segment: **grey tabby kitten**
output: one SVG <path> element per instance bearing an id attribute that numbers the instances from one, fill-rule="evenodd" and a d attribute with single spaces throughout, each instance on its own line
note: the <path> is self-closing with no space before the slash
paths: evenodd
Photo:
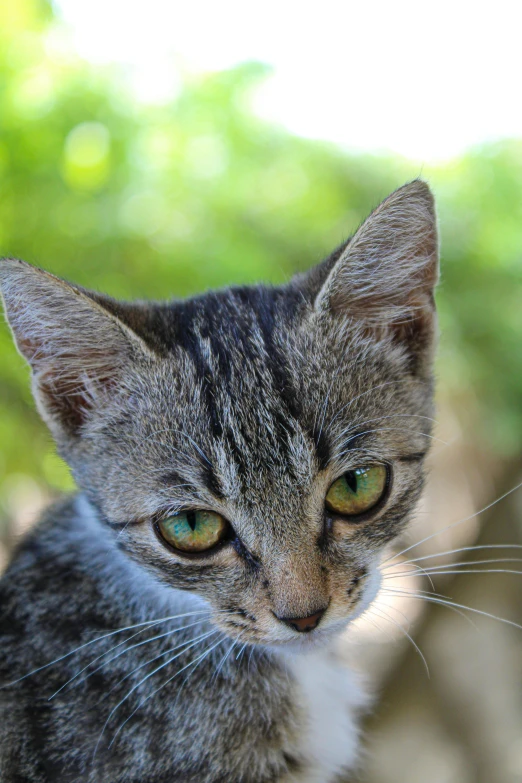
<path id="1" fill-rule="evenodd" d="M 357 760 L 357 717 L 367 698 L 354 675 L 338 664 L 331 649 L 336 638 L 377 596 L 382 549 L 404 528 L 420 495 L 432 416 L 432 363 L 435 329 L 433 292 L 438 273 L 436 220 L 429 186 L 416 180 L 391 194 L 352 237 L 316 268 L 279 287 L 240 287 L 167 303 L 123 303 L 74 286 L 16 259 L 0 261 L 0 280 L 8 318 L 19 349 L 31 365 L 35 400 L 80 488 L 78 494 L 51 507 L 18 548 L 0 584 L 0 776 L 2 783 L 95 783 L 327 783 L 341 779 Z"/>

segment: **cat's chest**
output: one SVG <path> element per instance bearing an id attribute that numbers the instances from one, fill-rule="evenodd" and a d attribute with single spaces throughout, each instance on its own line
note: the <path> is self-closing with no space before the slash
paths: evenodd
<path id="1" fill-rule="evenodd" d="M 287 663 L 295 681 L 295 698 L 299 716 L 300 728 L 295 754 L 301 762 L 301 771 L 285 777 L 281 783 L 327 783 L 338 780 L 338 776 L 352 766 L 356 758 L 358 742 L 357 715 L 367 699 L 353 672 L 337 661 L 332 654 L 324 652 L 305 655 L 297 655 Z"/>

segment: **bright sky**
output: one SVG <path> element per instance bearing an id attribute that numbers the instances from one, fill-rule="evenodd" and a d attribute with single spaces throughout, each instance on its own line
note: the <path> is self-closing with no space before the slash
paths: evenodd
<path id="1" fill-rule="evenodd" d="M 448 158 L 470 146 L 493 138 L 522 135 L 522 69 L 520 23 L 521 6 L 511 0 L 492 3 L 440 0 L 428 3 L 417 0 L 309 0 L 261 0 L 145 0 L 55 0 L 71 30 L 79 54 L 94 62 L 119 62 L 125 64 L 139 97 L 148 101 L 161 100 L 175 93 L 181 70 L 203 71 L 226 68 L 246 60 L 259 60 L 273 65 L 274 74 L 260 91 L 255 105 L 260 114 L 279 122 L 298 134 L 332 140 L 352 149 L 393 150 L 423 163 Z"/>

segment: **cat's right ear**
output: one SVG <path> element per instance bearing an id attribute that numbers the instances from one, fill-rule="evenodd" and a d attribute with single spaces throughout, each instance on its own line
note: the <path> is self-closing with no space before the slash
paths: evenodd
<path id="1" fill-rule="evenodd" d="M 427 184 L 419 179 L 400 188 L 385 199 L 364 222 L 352 238 L 341 247 L 325 262 L 310 273 L 304 281 L 311 293 L 315 313 L 324 318 L 341 316 L 347 318 L 353 326 L 362 328 L 366 334 L 380 337 L 385 336 L 403 344 L 422 363 L 423 358 L 430 359 L 435 327 L 434 289 L 438 279 L 438 249 L 437 226 L 433 196 Z"/>
<path id="2" fill-rule="evenodd" d="M 33 391 L 39 411 L 56 437 L 78 435 L 90 412 L 122 381 L 125 368 L 132 361 L 152 355 L 145 343 L 131 330 L 83 291 L 44 271 L 16 259 L 0 259 L 0 287 L 7 317 L 19 351 L 31 366 L 33 378 Z"/>

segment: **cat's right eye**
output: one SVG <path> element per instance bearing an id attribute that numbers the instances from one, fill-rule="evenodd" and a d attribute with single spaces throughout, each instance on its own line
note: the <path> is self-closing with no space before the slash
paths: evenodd
<path id="1" fill-rule="evenodd" d="M 204 510 L 187 510 L 160 520 L 156 524 L 156 528 L 161 538 L 172 547 L 182 552 L 189 553 L 199 553 L 212 549 L 229 535 L 231 528 L 226 519 L 217 513 Z"/>
<path id="2" fill-rule="evenodd" d="M 385 494 L 389 479 L 389 471 L 385 465 L 379 464 L 359 467 L 347 472 L 332 484 L 325 498 L 325 503 L 327 510 L 344 517 L 356 517 L 365 513 L 376 507 Z"/>

